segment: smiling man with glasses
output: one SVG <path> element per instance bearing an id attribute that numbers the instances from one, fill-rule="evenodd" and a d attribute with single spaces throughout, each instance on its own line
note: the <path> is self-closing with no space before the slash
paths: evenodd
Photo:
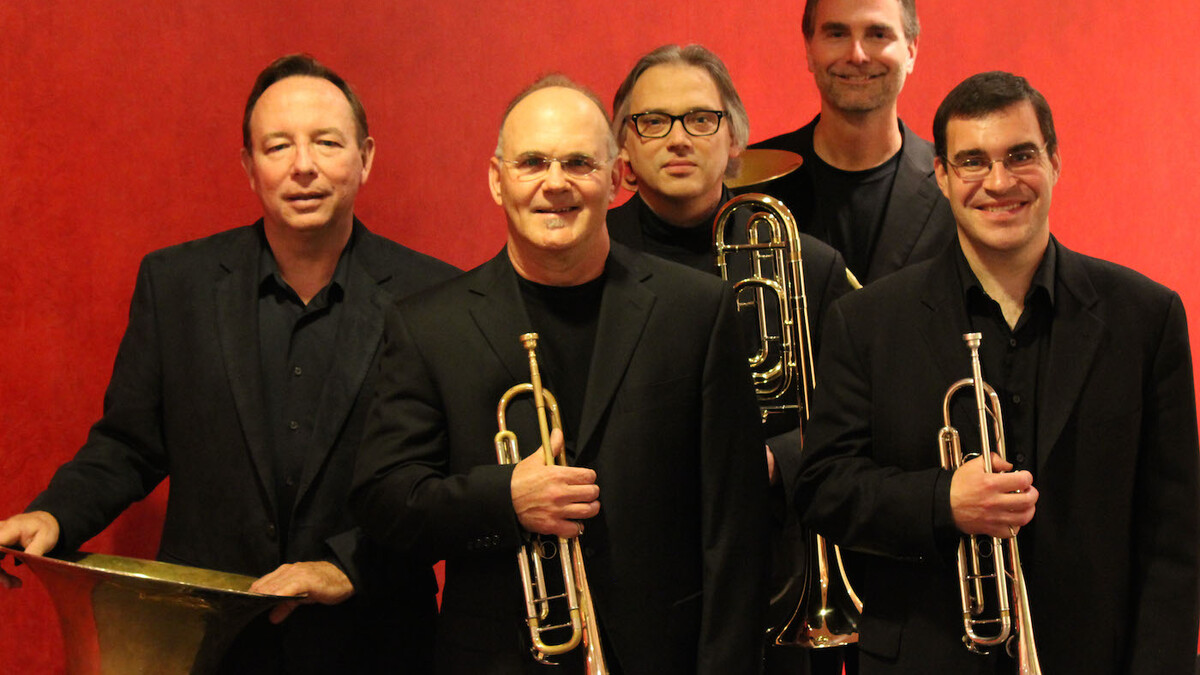
<path id="1" fill-rule="evenodd" d="M 902 673 L 1013 673 L 1018 664 L 999 646 L 984 656 L 963 645 L 964 626 L 955 551 L 966 534 L 1019 539 L 1034 640 L 1043 672 L 1138 675 L 1192 672 L 1199 623 L 1200 477 L 1193 376 L 1183 304 L 1178 294 L 1125 267 L 1072 252 L 1050 234 L 1051 196 L 1063 167 L 1049 104 L 1023 77 L 994 71 L 969 78 L 950 92 L 935 114 L 936 176 L 957 220 L 957 241 L 941 254 L 838 300 L 830 311 L 813 415 L 795 494 L 806 523 L 856 552 L 864 567 L 859 648 L 863 675 Z M 1007 461 L 993 454 L 994 473 L 984 473 L 980 456 L 953 470 L 941 468 L 934 440 L 942 425 L 946 391 L 971 370 L 966 333 L 979 333 L 982 376 L 1000 399 Z M 946 406 L 967 454 L 979 449 L 979 412 L 972 397 L 959 396 Z"/>
<path id="2" fill-rule="evenodd" d="M 507 244 L 491 261 L 391 312 L 381 372 L 384 385 L 371 417 L 356 479 L 355 506 L 367 531 L 389 544 L 415 548 L 447 563 L 436 653 L 439 673 L 583 672 L 581 648 L 552 659 L 567 667 L 555 669 L 534 662 L 516 557 L 520 545 L 536 534 L 579 538 L 599 626 L 601 650 L 612 672 L 691 675 L 759 672 L 766 550 L 767 476 L 749 372 L 739 344 L 732 293 L 719 279 L 611 243 L 604 221 L 617 187 L 616 147 L 606 114 L 594 95 L 561 76 L 549 76 L 517 97 L 506 112 L 489 170 L 489 189 L 507 219 Z M 528 396 L 507 407 L 506 421 L 527 457 L 515 466 L 496 462 L 497 403 L 510 387 L 530 380 L 529 358 L 519 338 L 537 332 L 537 358 L 544 386 L 556 397 L 564 433 L 551 435 L 551 445 L 571 466 L 546 466 L 532 452 L 541 444 Z M 556 573 L 547 582 L 553 592 L 562 580 Z M 557 643 L 561 630 L 542 637 Z"/>

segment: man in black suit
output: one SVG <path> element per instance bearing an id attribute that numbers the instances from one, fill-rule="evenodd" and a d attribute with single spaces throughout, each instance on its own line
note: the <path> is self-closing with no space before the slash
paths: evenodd
<path id="1" fill-rule="evenodd" d="M 370 415 L 352 503 L 365 529 L 381 541 L 447 561 L 436 662 L 441 673 L 513 673 L 542 671 L 532 658 L 515 553 L 530 534 L 580 537 L 607 664 L 622 673 L 755 673 L 760 666 L 767 483 L 757 411 L 739 341 L 730 290 L 720 279 L 610 243 L 604 220 L 617 186 L 616 145 L 600 101 L 560 75 L 535 83 L 509 105 L 489 172 L 491 193 L 508 218 L 508 244 L 495 258 L 448 284 L 399 304 L 389 315 L 381 383 Z M 545 385 L 558 399 L 565 433 L 554 433 L 553 450 L 567 455 L 571 467 L 545 466 L 537 455 L 504 467 L 495 462 L 496 405 L 508 388 L 531 379 L 529 361 L 519 336 L 538 332 L 538 356 Z M 508 406 L 506 421 L 526 452 L 541 444 L 527 395 Z"/>
<path id="2" fill-rule="evenodd" d="M 242 163 L 265 215 L 255 224 L 149 254 L 142 264 L 101 418 L 74 459 L 63 466 L 25 512 L 0 523 L 0 545 L 20 545 L 33 554 L 76 549 L 169 475 L 171 482 L 159 560 L 261 577 L 251 590 L 278 595 L 308 594 L 302 605 L 286 603 L 250 627 L 229 654 L 222 673 L 391 672 L 398 660 L 427 671 L 436 592 L 431 570 L 407 562 L 367 541 L 348 516 L 345 504 L 366 411 L 375 384 L 384 310 L 391 300 L 453 275 L 452 267 L 370 233 L 353 215 L 354 196 L 370 174 L 375 148 L 361 103 L 341 77 L 305 54 L 277 59 L 259 75 L 244 111 Z M 2 574 L 5 585 L 17 585 L 17 578 Z"/>
<path id="3" fill-rule="evenodd" d="M 608 229 L 612 240 L 709 273 L 717 272 L 713 248 L 714 218 L 719 208 L 732 197 L 723 180 L 735 174 L 749 134 L 749 119 L 728 70 L 718 56 L 701 45 L 664 45 L 640 57 L 616 92 L 613 104 L 613 124 L 625 169 L 622 183 L 636 192 L 630 200 L 608 213 Z M 780 627 L 793 615 L 803 585 L 806 538 L 788 509 L 782 486 L 774 488 L 772 542 L 773 554 L 771 594 L 775 599 L 768 614 L 769 627 Z M 800 234 L 808 327 L 815 350 L 822 318 L 831 301 L 852 289 L 841 254 L 828 245 L 806 234 Z M 768 469 L 772 486 L 779 484 L 777 466 L 798 462 L 800 449 L 799 416 L 794 410 L 771 416 L 766 424 Z M 767 649 L 767 671 L 800 674 L 811 655 L 804 649 Z M 746 207 L 742 207 L 727 228 L 727 243 L 745 243 Z M 750 275 L 749 255 L 728 259 L 729 277 L 735 280 Z M 743 320 L 754 324 L 747 332 L 758 346 L 758 313 L 745 310 Z M 816 659 L 836 661 L 828 671 L 841 673 L 841 660 L 833 655 Z M 797 391 L 784 392 L 783 401 L 795 403 Z M 778 334 L 778 322 L 770 328 Z"/>
<path id="4" fill-rule="evenodd" d="M 782 149 L 801 154 L 804 164 L 792 174 L 756 188 L 779 198 L 796 214 L 802 230 L 830 244 L 842 253 L 850 270 L 865 284 L 907 265 L 932 257 L 954 237 L 953 216 L 934 179 L 932 147 L 898 119 L 897 98 L 916 60 L 919 25 L 914 0 L 806 0 L 802 26 L 808 63 L 821 97 L 821 113 L 805 127 L 755 144 L 751 147 Z"/>
<path id="5" fill-rule="evenodd" d="M 1188 672 L 1193 666 L 1198 620 L 1198 444 L 1192 368 L 1183 306 L 1178 295 L 1131 270 L 1073 252 L 1049 234 L 1051 192 L 1062 166 L 1049 105 L 1022 77 L 997 72 L 973 76 L 955 88 L 940 106 L 934 121 L 939 185 L 954 209 L 959 242 L 934 259 L 897 273 L 835 303 L 828 318 L 807 452 L 795 481 L 805 522 L 862 554 L 865 566 L 860 647 L 862 673 L 1013 673 L 1016 665 L 999 647 L 986 657 L 965 650 L 955 555 L 960 536 L 980 534 L 1019 539 L 1037 648 L 1044 671 L 1110 674 Z M 983 377 L 997 391 L 1003 410 L 1008 461 L 992 455 L 989 475 L 978 456 L 955 470 L 941 469 L 935 439 L 943 423 L 943 398 L 954 381 L 972 375 L 964 333 L 980 332 Z M 962 393 L 951 400 L 951 421 L 962 433 L 965 453 L 981 447 L 973 397 Z"/>

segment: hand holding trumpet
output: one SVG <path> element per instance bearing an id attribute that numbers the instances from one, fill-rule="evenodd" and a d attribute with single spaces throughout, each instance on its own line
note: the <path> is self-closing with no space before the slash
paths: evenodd
<path id="1" fill-rule="evenodd" d="M 587 468 L 545 464 L 540 449 L 520 461 L 514 469 L 510 485 L 514 509 L 523 528 L 534 533 L 572 538 L 582 533 L 579 521 L 597 516 L 600 506 L 595 470 Z M 561 430 L 555 428 L 551 433 L 551 449 L 556 458 L 564 451 L 564 442 Z"/>
<path id="2" fill-rule="evenodd" d="M 984 470 L 982 457 L 977 457 L 965 463 L 954 472 L 950 492 L 951 509 L 956 526 L 964 534 L 981 534 L 1003 538 L 1014 537 L 1020 527 L 1030 522 L 1034 515 L 1038 492 L 1032 485 L 1032 474 L 1027 471 L 1010 472 L 1014 466 L 995 453 L 991 453 L 993 474 Z"/>

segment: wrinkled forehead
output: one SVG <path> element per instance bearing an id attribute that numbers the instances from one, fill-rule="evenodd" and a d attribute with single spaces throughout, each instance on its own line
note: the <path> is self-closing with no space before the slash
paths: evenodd
<path id="1" fill-rule="evenodd" d="M 551 156 L 564 156 L 568 154 L 582 154 L 607 159 L 607 150 L 609 129 L 605 116 L 590 99 L 575 90 L 559 87 L 549 87 L 532 93 L 514 107 L 505 121 L 502 134 L 506 155 L 513 157 L 523 154 L 536 153 Z"/>

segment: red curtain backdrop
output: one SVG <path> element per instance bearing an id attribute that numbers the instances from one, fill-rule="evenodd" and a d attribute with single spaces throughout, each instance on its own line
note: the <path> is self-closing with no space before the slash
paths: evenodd
<path id="1" fill-rule="evenodd" d="M 486 190 L 486 161 L 494 148 L 499 115 L 511 95 L 546 71 L 561 70 L 595 89 L 607 101 L 637 56 L 665 42 L 702 42 L 725 58 L 750 112 L 753 141 L 796 128 L 814 116 L 819 104 L 804 60 L 800 1 L 529 3 L 503 0 L 420 3 L 409 0 L 346 0 L 314 4 L 205 0 L 201 2 L 12 0 L 0 4 L 0 240 L 6 248 L 0 280 L 0 515 L 20 511 L 79 446 L 96 417 L 125 321 L 138 262 L 150 250 L 252 222 L 260 209 L 238 164 L 242 105 L 255 74 L 284 52 L 309 51 L 348 77 L 364 100 L 378 149 L 374 172 L 359 197 L 357 213 L 373 230 L 466 268 L 493 256 L 504 240 L 503 217 Z M 1015 0 L 988 4 L 927 0 L 919 3 L 923 28 L 916 67 L 901 98 L 901 117 L 927 138 L 935 106 L 953 85 L 979 70 L 1004 69 L 1025 75 L 1047 96 L 1056 114 L 1064 167 L 1053 209 L 1052 230 L 1067 246 L 1135 268 L 1180 292 L 1193 319 L 1193 353 L 1200 351 L 1200 278 L 1191 270 L 1200 239 L 1190 209 L 1200 162 L 1200 136 L 1193 114 L 1200 106 L 1192 32 L 1200 23 L 1200 6 L 1193 0 L 1146 3 L 1129 0 Z M 17 592 L 0 592 L 0 670 L 35 673 L 62 672 L 62 648 L 53 609 L 39 582 Z M 90 550 L 150 558 L 155 554 L 165 494 L 162 489 L 87 545 Z"/>

